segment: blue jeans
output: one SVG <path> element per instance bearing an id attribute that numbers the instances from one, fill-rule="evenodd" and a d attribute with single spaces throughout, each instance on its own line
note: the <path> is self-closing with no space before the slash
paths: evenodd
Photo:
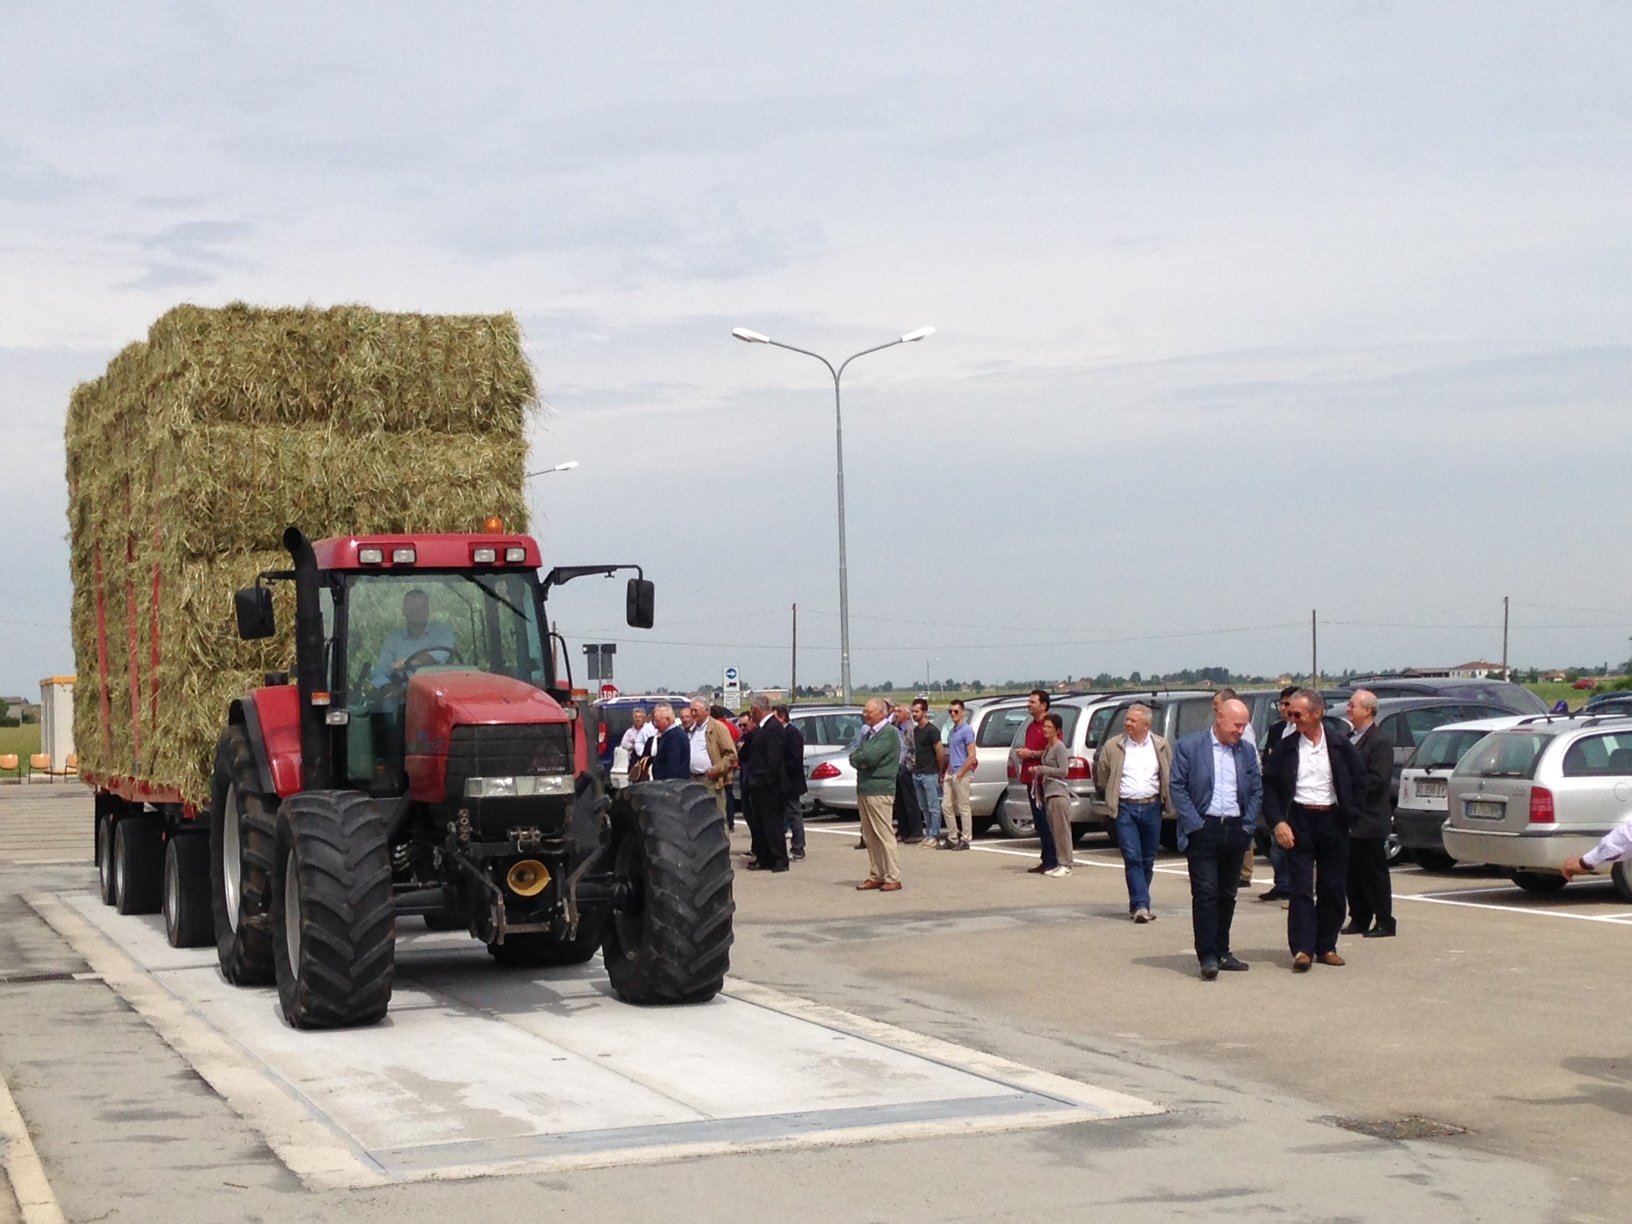
<path id="1" fill-rule="evenodd" d="M 1041 864 L 1045 870 L 1058 866 L 1058 854 L 1045 810 L 1028 786 L 1027 793 L 1035 831 L 1040 843 Z"/>
<path id="2" fill-rule="evenodd" d="M 933 840 L 939 840 L 943 834 L 940 779 L 937 773 L 914 773 L 912 777 L 913 787 L 925 821 L 925 835 Z"/>
<path id="3" fill-rule="evenodd" d="M 1123 858 L 1130 913 L 1151 907 L 1150 889 L 1158 849 L 1161 820 L 1161 801 L 1138 803 L 1123 800 L 1119 802 L 1115 826 L 1117 841 Z"/>

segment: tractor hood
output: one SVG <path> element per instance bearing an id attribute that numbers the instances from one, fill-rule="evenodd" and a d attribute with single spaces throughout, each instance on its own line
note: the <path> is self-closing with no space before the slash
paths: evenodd
<path id="1" fill-rule="evenodd" d="M 443 798 L 452 729 L 456 726 L 501 726 L 569 723 L 572 717 L 555 699 L 532 685 L 510 677 L 474 670 L 417 672 L 408 682 L 406 701 L 406 766 L 412 798 L 435 803 Z"/>

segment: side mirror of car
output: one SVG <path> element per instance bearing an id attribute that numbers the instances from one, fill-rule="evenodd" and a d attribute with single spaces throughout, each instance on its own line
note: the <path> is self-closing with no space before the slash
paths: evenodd
<path id="1" fill-rule="evenodd" d="M 630 578 L 627 585 L 626 608 L 626 619 L 629 626 L 639 628 L 652 628 L 654 621 L 654 607 L 655 589 L 652 581 L 639 578 Z"/>
<path id="2" fill-rule="evenodd" d="M 275 622 L 271 592 L 268 588 L 259 585 L 235 591 L 235 611 L 239 638 L 246 641 L 270 638 L 275 632 Z"/>

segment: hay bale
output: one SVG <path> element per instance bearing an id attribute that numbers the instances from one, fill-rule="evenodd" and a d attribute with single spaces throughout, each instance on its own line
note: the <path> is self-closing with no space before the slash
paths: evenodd
<path id="1" fill-rule="evenodd" d="M 267 643 L 237 641 L 231 594 L 263 569 L 288 567 L 280 536 L 291 522 L 315 539 L 337 534 L 476 530 L 487 516 L 498 513 L 512 529 L 526 530 L 525 427 L 537 393 L 513 317 L 386 314 L 361 307 L 262 309 L 236 304 L 219 310 L 180 305 L 154 323 L 147 338 L 116 355 L 103 376 L 74 390 L 66 428 L 74 636 L 80 682 L 75 738 L 86 771 L 139 777 L 206 802 L 212 751 L 231 699 L 262 683 L 265 671 L 293 669 L 292 598 L 278 592 L 280 634 Z M 106 670 L 98 663 L 98 615 L 107 623 Z"/>

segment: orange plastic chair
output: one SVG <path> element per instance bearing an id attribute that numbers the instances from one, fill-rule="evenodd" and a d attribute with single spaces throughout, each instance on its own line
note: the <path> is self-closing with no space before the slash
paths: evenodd
<path id="1" fill-rule="evenodd" d="M 77 753 L 69 753 L 65 759 L 65 766 L 64 771 L 65 775 L 78 775 L 78 762 Z"/>
<path id="2" fill-rule="evenodd" d="M 30 774 L 43 773 L 51 780 L 51 759 L 49 755 L 44 753 L 35 753 L 30 756 L 29 763 Z"/>
<path id="3" fill-rule="evenodd" d="M 12 753 L 0 755 L 0 774 L 10 773 L 20 781 L 22 775 L 19 754 Z"/>

